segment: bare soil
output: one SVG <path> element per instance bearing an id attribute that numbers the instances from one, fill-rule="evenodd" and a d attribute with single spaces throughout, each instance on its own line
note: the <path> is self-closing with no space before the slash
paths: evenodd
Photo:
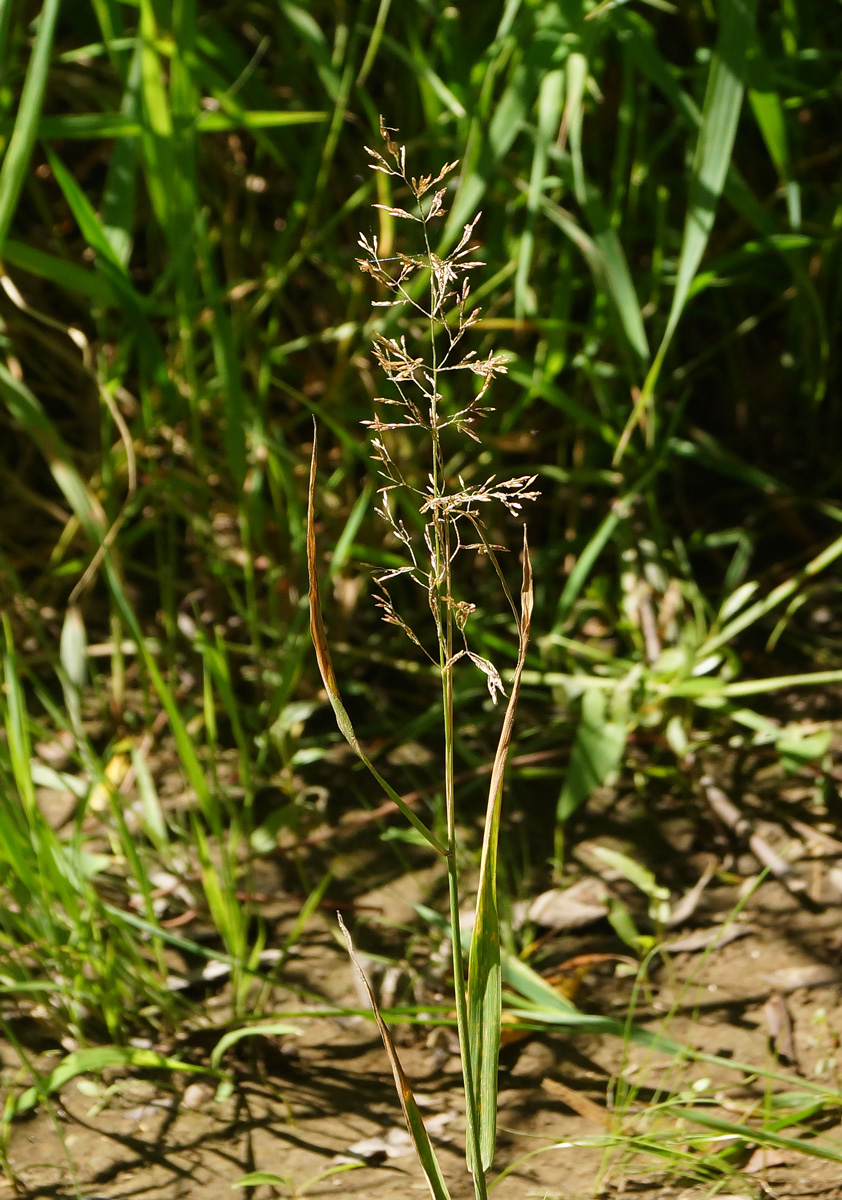
<path id="1" fill-rule="evenodd" d="M 258 1198 L 288 1194 L 396 1197 L 423 1196 L 428 1192 L 406 1138 L 384 1053 L 371 1023 L 355 1017 L 302 1021 L 300 1038 L 253 1040 L 236 1065 L 237 1091 L 223 1103 L 215 1103 L 213 1088 L 189 1080 L 177 1093 L 170 1082 L 106 1072 L 112 1090 L 100 1112 L 75 1080 L 63 1088 L 52 1109 L 14 1123 L 9 1150 L 20 1197 L 56 1199 L 82 1194 L 90 1200 L 217 1200 L 247 1171 L 266 1170 L 289 1179 L 289 1189 L 259 1186 L 250 1193 Z M 606 1171 L 603 1150 L 578 1144 L 606 1134 L 597 1119 L 601 1109 L 608 1129 L 626 1132 L 659 1126 L 645 1117 L 647 1101 L 661 1085 L 680 1090 L 705 1077 L 743 1112 L 751 1095 L 763 1095 L 723 1069 L 685 1063 L 679 1071 L 638 1047 L 612 1039 L 546 1033 L 504 1046 L 501 1076 L 499 1166 L 512 1168 L 493 1191 L 500 1200 L 625 1194 L 652 1200 L 700 1200 L 712 1187 L 661 1172 L 653 1156 L 616 1158 Z M 838 907 L 808 913 L 779 882 L 767 881 L 756 891 L 743 915 L 752 932 L 707 955 L 679 954 L 659 978 L 639 1022 L 711 1053 L 770 1066 L 770 996 L 790 1021 L 793 1061 L 784 1069 L 807 1078 L 827 1077 L 837 1072 L 842 1006 L 830 959 L 838 942 Z M 399 1036 L 401 1056 L 433 1128 L 454 1200 L 467 1200 L 473 1193 L 460 1158 L 465 1124 L 458 1065 L 447 1031 L 430 1038 L 412 1030 Z M 741 1161 L 722 1195 L 765 1195 L 790 1200 L 803 1196 L 842 1197 L 839 1165 L 789 1153 L 786 1161 L 747 1174 Z M 354 1003 L 350 971 L 338 949 L 323 943 L 318 958 L 333 991 Z M 610 1115 L 611 1078 L 620 1074 L 640 1089 L 626 1112 Z M 593 1119 L 574 1112 L 550 1080 L 572 1089 L 585 1111 L 590 1099 Z M 355 1155 L 365 1165 L 307 1184 L 313 1177 Z M 604 1011 L 615 983 L 595 980 Z M 823 977 L 822 986 L 789 986 Z M 842 1131 L 829 1128 L 822 1136 L 837 1139 Z"/>
<path id="2" fill-rule="evenodd" d="M 594 955 L 594 968 L 579 983 L 575 1001 L 586 1011 L 624 1017 L 633 1001 L 636 1023 L 711 1054 L 786 1071 L 794 1083 L 770 1082 L 699 1062 L 676 1063 L 618 1039 L 544 1032 L 512 1040 L 502 1048 L 496 1200 L 577 1200 L 624 1195 L 649 1200 L 731 1200 L 732 1196 L 842 1200 L 841 1166 L 789 1148 L 763 1157 L 747 1146 L 733 1158 L 729 1172 L 704 1181 L 699 1155 L 686 1140 L 684 1159 L 657 1157 L 658 1141 L 677 1138 L 678 1120 L 658 1107 L 667 1093 L 706 1097 L 714 1114 L 736 1123 L 754 1122 L 777 1093 L 798 1090 L 799 1078 L 840 1090 L 842 1023 L 841 846 L 819 819 L 812 841 L 806 823 L 792 831 L 807 790 L 782 797 L 780 772 L 767 785 L 789 812 L 765 823 L 759 815 L 750 828 L 772 848 L 790 856 L 786 875 L 759 881 L 757 855 L 725 829 L 715 830 L 706 847 L 682 843 L 682 821 L 665 821 L 659 835 L 672 842 L 683 867 L 683 884 L 671 879 L 674 898 L 698 879 L 712 856 L 719 869 L 674 937 L 699 936 L 733 920 L 743 935 L 717 948 L 678 950 L 657 963 L 649 983 L 633 993 L 634 979 L 617 976 L 617 954 L 624 949 L 606 921 L 544 936 L 540 958 L 545 973 L 571 959 Z M 230 1050 L 223 1064 L 232 1074 L 234 1092 L 221 1102 L 199 1079 L 106 1070 L 98 1097 L 96 1080 L 73 1080 L 60 1090 L 50 1108 L 13 1122 L 7 1152 L 14 1177 L 0 1186 L 2 1194 L 41 1200 L 218 1200 L 247 1172 L 269 1171 L 287 1180 L 286 1187 L 258 1186 L 244 1193 L 260 1200 L 273 1195 L 405 1198 L 429 1194 L 404 1129 L 386 1058 L 372 1023 L 359 1016 L 298 1019 L 300 1037 L 250 1038 Z M 468 1200 L 474 1193 L 463 1164 L 464 1115 L 458 1057 L 450 1030 L 398 1029 L 399 1051 L 431 1129 L 454 1200 Z M 327 1003 L 359 1006 L 352 970 L 334 935 L 333 916 L 320 913 L 285 970 Z M 394 922 L 412 918 L 411 904 L 439 886 L 435 875 L 420 871 L 356 899 L 360 913 L 373 928 L 378 908 Z M 222 992 L 203 1000 L 195 1028 L 163 1049 L 202 1063 L 225 1027 L 225 998 Z M 841 1113 L 829 1109 L 807 1124 L 811 1134 L 842 1147 Z M 21 1065 L 9 1044 L 0 1043 L 4 1080 L 13 1083 Z M 640 912 L 641 897 L 615 880 L 611 886 Z M 45 1072 L 57 1061 L 42 1048 L 32 1059 Z M 761 780 L 755 780 L 759 809 L 772 814 Z M 623 826 L 622 810 L 612 801 L 610 818 Z M 800 1130 L 779 1129 L 783 1136 L 806 1137 Z M 587 843 L 575 851 L 587 863 Z M 712 1141 L 708 1153 L 728 1144 Z"/>

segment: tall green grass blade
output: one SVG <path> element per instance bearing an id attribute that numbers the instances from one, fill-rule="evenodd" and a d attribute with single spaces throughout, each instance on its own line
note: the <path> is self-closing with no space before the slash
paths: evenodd
<path id="1" fill-rule="evenodd" d="M 842 555 L 842 537 L 835 540 L 816 556 L 799 572 L 773 589 L 767 596 L 756 602 L 729 621 L 720 629 L 707 638 L 698 652 L 700 658 L 732 641 L 734 637 L 798 591 L 806 581 L 818 574 Z"/>
<path id="2" fill-rule="evenodd" d="M 688 205 L 672 303 L 661 343 L 615 453 L 615 463 L 621 459 L 631 434 L 654 394 L 665 356 L 684 310 L 713 226 L 716 210 L 728 172 L 746 85 L 748 51 L 754 31 L 757 0 L 723 0 L 716 46 L 711 61 L 690 181 Z"/>
<path id="3" fill-rule="evenodd" d="M 280 9 L 286 19 L 301 39 L 310 54 L 312 65 L 331 103 L 336 104 L 339 98 L 341 85 L 340 77 L 335 68 L 325 34 L 321 26 L 314 16 L 303 7 L 286 0 L 281 0 Z"/>
<path id="4" fill-rule="evenodd" d="M 649 350 L 637 297 L 628 266 L 617 236 L 607 225 L 607 215 L 601 203 L 589 189 L 588 193 L 591 198 L 585 206 L 593 222 L 602 225 L 602 232 L 593 239 L 577 224 L 572 214 L 548 198 L 542 199 L 542 211 L 577 247 L 586 261 L 598 289 L 604 292 L 610 301 L 625 339 L 641 359 L 648 357 Z"/>
<path id="5" fill-rule="evenodd" d="M 475 136 L 478 146 L 476 161 L 466 156 L 462 178 L 442 235 L 442 248 L 447 248 L 457 241 L 465 224 L 481 205 L 483 196 L 497 164 L 506 157 L 528 113 L 532 94 L 532 77 L 525 64 L 519 64 L 510 83 L 500 98 L 488 126 L 487 138 L 482 136 L 478 130 Z"/>
<path id="6" fill-rule="evenodd" d="M 802 1137 L 788 1137 L 762 1127 L 741 1125 L 716 1116 L 701 1109 L 676 1105 L 668 1107 L 668 1112 L 677 1119 L 694 1123 L 700 1126 L 727 1134 L 751 1144 L 793 1152 L 799 1156 L 804 1155 L 842 1164 L 842 1147 L 820 1142 Z"/>
<path id="7" fill-rule="evenodd" d="M 537 1027 L 544 1021 L 547 1025 L 585 1034 L 606 1034 L 677 1059 L 705 1063 L 752 1077 L 756 1076 L 788 1083 L 794 1083 L 793 1077 L 775 1068 L 696 1050 L 665 1035 L 642 1028 L 631 1021 L 580 1012 L 570 1000 L 557 991 L 527 964 L 508 952 L 502 951 L 502 978 L 518 995 L 512 993 L 505 996 L 507 1013 Z M 799 1079 L 797 1083 L 799 1089 L 839 1102 L 832 1089 L 821 1083 Z M 519 1004 L 519 997 L 523 997 L 528 1003 Z"/>
<path id="8" fill-rule="evenodd" d="M 469 958 L 467 1008 L 469 1041 L 479 1134 L 480 1165 L 474 1164 L 472 1140 L 467 1139 L 468 1161 L 475 1174 L 488 1171 L 493 1163 L 496 1143 L 497 1081 L 501 1025 L 501 980 L 499 920 L 497 906 L 497 867 L 499 834 L 505 769 L 512 737 L 522 675 L 528 646 L 533 604 L 533 589 L 530 557 L 524 527 L 523 572 L 519 626 L 519 653 L 492 769 L 484 828 L 474 927 Z"/>
<path id="9" fill-rule="evenodd" d="M 657 461 L 640 478 L 637 483 L 614 502 L 611 510 L 602 521 L 578 557 L 573 569 L 564 586 L 557 608 L 557 620 L 560 624 L 567 619 L 579 594 L 602 551 L 620 524 L 627 519 L 636 497 L 644 493 L 661 468 L 661 464 Z"/>
<path id="10" fill-rule="evenodd" d="M 48 281 L 63 290 L 74 292 L 89 299 L 92 303 L 104 306 L 115 303 L 115 292 L 108 279 L 96 272 L 14 239 L 8 239 L 5 245 L 3 259 L 5 263 Z"/>
<path id="11" fill-rule="evenodd" d="M 360 88 L 364 86 L 378 53 L 391 6 L 391 0 L 380 0 L 374 25 L 366 49 L 365 56 L 356 80 L 356 85 Z"/>
<path id="12" fill-rule="evenodd" d="M 275 1022 L 245 1026 L 230 1031 L 222 1036 L 212 1051 L 210 1058 L 210 1065 L 212 1070 L 217 1070 L 226 1051 L 243 1039 L 258 1036 L 266 1037 L 289 1036 L 299 1035 L 301 1031 L 298 1027 L 286 1022 Z"/>
<path id="13" fill-rule="evenodd" d="M 3 250 L 28 169 L 32 150 L 38 134 L 38 125 L 48 77 L 51 51 L 61 0 L 45 0 L 40 11 L 38 27 L 29 64 L 27 70 L 12 134 L 0 170 L 0 257 Z"/>
<path id="14" fill-rule="evenodd" d="M 135 216 L 136 184 L 140 152 L 139 137 L 124 136 L 116 139 L 110 158 L 102 200 L 102 220 L 103 232 L 112 252 L 113 259 L 124 269 L 128 266 L 133 243 L 133 231 Z M 142 111 L 141 85 L 142 81 L 142 49 L 138 44 L 131 60 L 121 107 L 121 115 L 140 126 Z"/>
<path id="15" fill-rule="evenodd" d="M 120 6 L 118 0 L 91 0 L 91 5 L 97 18 L 105 47 L 112 53 L 120 47 L 114 45 L 122 39 L 124 28 Z"/>
<path id="16" fill-rule="evenodd" d="M 458 119 L 462 119 L 467 115 L 464 107 L 452 89 L 447 85 L 431 63 L 424 44 L 413 29 L 410 33 L 410 42 L 408 46 L 384 33 L 383 44 L 415 74 L 422 85 L 422 95 L 425 102 L 425 119 L 432 124 L 440 119 L 442 107 Z"/>
<path id="17" fill-rule="evenodd" d="M 0 392 L 13 415 L 45 456 L 52 474 L 76 517 L 95 546 L 101 546 L 105 535 L 105 521 L 100 506 L 82 480 L 72 461 L 69 450 L 31 391 L 12 376 L 6 367 L 0 364 Z M 133 634 L 147 670 L 167 712 L 183 765 L 203 811 L 217 832 L 220 827 L 219 809 L 210 793 L 206 777 L 196 752 L 194 740 L 188 732 L 178 704 L 147 647 L 135 615 L 125 595 L 117 572 L 106 557 L 104 561 L 106 577 L 122 614 Z"/>
<path id="18" fill-rule="evenodd" d="M 3 663 L 4 694 L 7 723 L 8 750 L 15 780 L 18 785 L 25 814 L 30 822 L 36 821 L 38 812 L 33 781 L 29 767 L 31 756 L 31 747 L 26 709 L 18 671 L 11 625 L 7 614 L 3 612 L 2 617 L 6 648 Z"/>
<path id="19" fill-rule="evenodd" d="M 589 70 L 588 59 L 584 53 L 574 51 L 568 55 L 566 67 L 566 98 L 564 112 L 564 128 L 568 130 L 575 196 L 594 232 L 594 244 L 601 257 L 601 264 L 604 268 L 600 273 L 625 338 L 641 363 L 649 358 L 649 349 L 639 304 L 623 249 L 616 231 L 612 228 L 609 214 L 597 190 L 586 176 L 582 148 L 583 104 Z"/>
<path id="20" fill-rule="evenodd" d="M 13 0 L 0 0 L 0 63 L 5 63 L 10 20 L 11 12 L 13 5 Z"/>
<path id="21" fill-rule="evenodd" d="M 748 48 L 753 35 L 757 0 L 725 0 L 720 10 L 720 25 L 715 50 L 712 58 L 702 110 L 699 134 L 691 172 L 688 206 L 672 304 L 658 358 L 662 359 L 684 309 L 689 291 L 708 241 L 730 162 L 746 84 L 746 63 Z"/>
<path id="22" fill-rule="evenodd" d="M 0 364 L 0 392 L 10 412 L 45 457 L 52 475 L 78 521 L 95 545 L 99 546 L 105 534 L 105 517 L 98 502 L 86 486 L 73 463 L 69 449 L 46 414 L 42 406 L 29 388 L 13 376 L 5 365 Z"/>
<path id="23" fill-rule="evenodd" d="M 146 314 L 145 302 L 136 292 L 127 269 L 127 256 L 130 248 L 124 238 L 116 237 L 114 227 L 109 230 L 101 221 L 89 199 L 62 161 L 51 149 L 47 147 L 48 160 L 62 192 L 86 242 L 96 253 L 97 267 L 108 287 L 107 303 L 118 303 L 123 310 L 129 327 L 137 338 L 142 367 L 150 382 L 157 382 L 166 396 L 171 389 L 162 350 Z M 74 274 L 67 280 L 67 286 L 73 286 L 82 281 Z M 63 281 L 60 267 L 52 278 L 55 282 Z M 102 292 L 97 288 L 95 294 L 102 297 Z"/>
<path id="24" fill-rule="evenodd" d="M 527 198 L 527 221 L 520 239 L 515 280 L 515 317 L 520 318 L 535 311 L 535 299 L 528 292 L 528 278 L 534 250 L 536 220 L 541 208 L 550 148 L 560 125 L 564 90 L 564 72 L 560 68 L 547 73 L 541 83 L 538 104 L 538 121 Z"/>
<path id="25" fill-rule="evenodd" d="M 774 83 L 769 65 L 758 42 L 754 41 L 749 54 L 748 74 L 749 84 L 748 96 L 750 105 L 770 157 L 785 188 L 790 227 L 795 231 L 801 228 L 801 196 L 798 184 L 792 175 L 791 160 L 784 108 Z"/>
<path id="26" fill-rule="evenodd" d="M 120 112 L 92 112 L 43 117 L 38 124 L 37 137 L 46 140 L 96 140 L 112 138 L 138 138 L 144 131 L 144 121 L 129 117 Z M 202 112 L 196 114 L 193 129 L 196 134 L 227 132 L 246 129 L 251 131 L 302 126 L 324 123 L 330 119 L 331 113 L 319 110 L 303 111 L 294 110 L 248 111 L 233 107 L 231 112 Z M 13 127 L 10 122 L 0 122 L 0 134 L 9 132 Z"/>
<path id="27" fill-rule="evenodd" d="M 48 162 L 85 240 L 93 250 L 120 273 L 125 275 L 125 266 L 115 253 L 91 202 L 72 174 L 53 150 L 47 145 L 46 150 Z"/>
<path id="28" fill-rule="evenodd" d="M 233 322 L 222 293 L 216 280 L 205 218 L 203 213 L 196 223 L 196 239 L 205 299 L 214 316 L 211 332 L 212 346 L 224 416 L 222 432 L 225 448 L 225 459 L 238 495 L 242 492 L 246 474 L 246 448 L 245 433 L 247 421 L 246 404 L 241 375 L 241 356 L 237 351 Z"/>

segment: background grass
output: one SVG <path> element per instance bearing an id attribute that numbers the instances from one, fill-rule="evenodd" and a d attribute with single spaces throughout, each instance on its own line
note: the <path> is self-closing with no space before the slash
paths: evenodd
<path id="1" fill-rule="evenodd" d="M 449 464 L 468 481 L 536 472 L 543 495 L 530 524 L 536 590 L 535 641 L 526 670 L 511 812 L 528 812 L 526 841 L 511 841 L 509 871 L 560 872 L 576 813 L 595 786 L 632 761 L 655 812 L 659 776 L 693 796 L 692 752 L 727 738 L 779 740 L 796 687 L 842 679 L 842 635 L 832 612 L 838 591 L 840 456 L 840 12 L 811 0 L 783 0 L 757 11 L 751 0 L 649 5 L 507 0 L 506 4 L 336 3 L 12 3 L 0 2 L 0 246 L 4 287 L 0 300 L 0 599 L 5 613 L 0 772 L 0 956 L 3 988 L 38 1008 L 70 1048 L 179 1020 L 181 1000 L 165 983 L 176 951 L 218 958 L 233 970 L 234 1015 L 255 1012 L 266 932 L 254 901 L 256 861 L 279 837 L 381 799 L 331 757 L 336 741 L 308 645 L 306 597 L 306 473 L 315 416 L 325 454 L 318 500 L 323 577 L 333 582 L 330 639 L 357 728 L 379 754 L 409 743 L 437 745 L 435 683 L 368 604 L 365 564 L 390 562 L 370 501 L 375 478 L 360 425 L 380 387 L 368 358 L 372 329 L 394 334 L 400 319 L 378 308 L 353 262 L 360 230 L 398 249 L 400 230 L 372 202 L 390 203 L 389 181 L 368 171 L 364 144 L 377 145 L 379 113 L 399 132 L 418 171 L 461 159 L 442 243 L 449 247 L 477 208 L 484 271 L 474 281 L 484 308 L 475 347 L 511 355 L 483 445 Z M 480 683 L 466 675 L 457 697 L 466 803 L 496 735 Z M 178 912 L 199 911 L 216 935 L 202 946 L 162 924 L 161 888 L 179 886 Z M 512 667 L 518 650 L 492 611 L 476 624 L 476 651 Z M 291 854 L 303 918 L 329 881 Z M 78 802 L 58 828 L 43 813 L 39 788 L 73 792 Z M 431 786 L 438 781 L 421 766 L 406 787 Z M 552 862 L 534 859 L 548 833 L 555 841 Z M 481 611 L 494 579 L 474 580 Z M 827 748 L 800 740 L 801 760 Z"/>

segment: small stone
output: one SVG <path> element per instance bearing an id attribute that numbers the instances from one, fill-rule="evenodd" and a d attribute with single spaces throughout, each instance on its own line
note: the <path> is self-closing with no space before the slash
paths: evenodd
<path id="1" fill-rule="evenodd" d="M 182 1099 L 182 1106 L 189 1109 L 197 1110 L 204 1106 L 215 1095 L 215 1088 L 206 1083 L 200 1082 L 195 1082 L 188 1085 L 185 1089 Z"/>

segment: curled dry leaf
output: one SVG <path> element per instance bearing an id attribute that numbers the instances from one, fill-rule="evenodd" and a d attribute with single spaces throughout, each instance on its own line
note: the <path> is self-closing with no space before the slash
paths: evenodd
<path id="1" fill-rule="evenodd" d="M 794 1045 L 792 1020 L 783 997 L 777 992 L 772 992 L 764 1006 L 764 1013 L 769 1031 L 770 1040 L 779 1059 L 784 1062 L 791 1064 L 796 1062 L 796 1057 Z"/>
<path id="2" fill-rule="evenodd" d="M 688 890 L 672 908 L 667 924 L 667 928 L 677 928 L 684 924 L 695 912 L 705 888 L 715 872 L 717 864 L 715 859 L 711 858 L 702 875 L 694 886 Z"/>

